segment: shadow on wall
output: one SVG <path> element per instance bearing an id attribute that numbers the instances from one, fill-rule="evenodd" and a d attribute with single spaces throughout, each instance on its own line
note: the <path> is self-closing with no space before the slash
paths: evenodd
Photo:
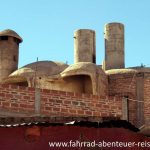
<path id="1" fill-rule="evenodd" d="M 93 94 L 92 89 L 92 82 L 90 77 L 86 75 L 76 75 L 74 76 L 69 76 L 64 78 L 64 80 L 66 83 L 66 91 L 70 90 L 68 91 L 72 92 L 83 93 Z"/>
<path id="2" fill-rule="evenodd" d="M 26 81 L 24 82 L 20 82 L 10 83 L 13 85 L 23 86 L 28 87 L 28 82 Z"/>
<path id="3" fill-rule="evenodd" d="M 63 80 L 58 80 L 49 82 L 45 81 L 42 81 L 39 85 L 38 83 L 38 88 L 48 89 L 55 90 L 71 92 L 82 93 L 93 94 L 92 82 L 90 76 L 86 75 L 71 75 L 73 76 L 68 76 L 63 78 Z M 15 85 L 28 87 L 29 85 L 27 81 L 24 81 L 20 82 L 13 82 L 9 84 Z M 35 85 L 31 86 L 34 87 L 35 87 Z"/>

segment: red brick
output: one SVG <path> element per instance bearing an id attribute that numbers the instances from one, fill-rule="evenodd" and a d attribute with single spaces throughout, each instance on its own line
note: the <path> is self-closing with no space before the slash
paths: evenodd
<path id="1" fill-rule="evenodd" d="M 11 107 L 18 107 L 20 105 L 17 103 L 11 103 Z"/>
<path id="2" fill-rule="evenodd" d="M 43 114 L 50 115 L 50 112 L 45 110 L 42 110 L 41 113 Z"/>
<path id="3" fill-rule="evenodd" d="M 84 115 L 84 111 L 82 110 L 77 110 L 77 114 L 82 115 Z"/>
<path id="4" fill-rule="evenodd" d="M 61 104 L 62 102 L 62 100 L 57 100 L 54 102 Z"/>
<path id="5" fill-rule="evenodd" d="M 122 107 L 120 106 L 117 107 L 119 108 L 117 109 L 122 110 Z"/>
<path id="6" fill-rule="evenodd" d="M 61 112 L 66 113 L 68 112 L 68 109 L 62 108 L 61 107 Z"/>
<path id="7" fill-rule="evenodd" d="M 52 108 L 50 107 L 44 107 L 44 110 L 47 110 L 52 111 Z"/>
<path id="8" fill-rule="evenodd" d="M 47 99 L 49 100 L 47 101 L 52 103 L 53 101 L 53 103 L 57 101 L 55 100 L 51 98 L 52 99 Z"/>
<path id="9" fill-rule="evenodd" d="M 12 110 L 16 112 L 19 112 L 19 109 L 15 107 L 11 107 L 11 111 Z"/>
<path id="10" fill-rule="evenodd" d="M 77 110 L 75 109 L 69 109 L 69 113 L 74 114 L 76 114 Z"/>
<path id="11" fill-rule="evenodd" d="M 31 97 L 31 100 L 35 101 L 35 97 Z"/>
<path id="12" fill-rule="evenodd" d="M 93 116 L 100 116 L 100 112 L 93 112 Z"/>
<path id="13" fill-rule="evenodd" d="M 28 93 L 24 91 L 25 92 L 19 92 L 21 93 L 19 94 L 23 96 L 28 94 Z"/>
<path id="14" fill-rule="evenodd" d="M 18 86 L 16 85 L 10 85 L 10 88 L 13 89 L 18 89 Z"/>
<path id="15" fill-rule="evenodd" d="M 60 112 L 60 108 L 53 108 L 53 112 L 54 111 Z"/>
<path id="16" fill-rule="evenodd" d="M 52 96 L 52 99 L 54 99 L 58 100 L 59 98 L 59 96 Z"/>
<path id="17" fill-rule="evenodd" d="M 59 91 L 59 94 L 62 95 L 66 95 L 66 92 L 64 91 Z"/>
<path id="18" fill-rule="evenodd" d="M 85 114 L 88 115 L 92 115 L 92 112 L 90 111 L 85 111 Z"/>
<path id="19" fill-rule="evenodd" d="M 27 90 L 33 92 L 35 91 L 35 88 L 29 87 L 27 87 Z"/>
<path id="20" fill-rule="evenodd" d="M 107 113 L 102 112 L 101 115 L 101 116 L 106 117 L 110 115 Z"/>
<path id="21" fill-rule="evenodd" d="M 46 102 L 48 102 L 48 98 L 41 98 L 41 101 Z"/>
<path id="22" fill-rule="evenodd" d="M 64 100 L 63 103 L 66 104 L 71 104 L 71 101 Z"/>
<path id="23" fill-rule="evenodd" d="M 27 90 L 27 87 L 22 86 L 18 86 L 20 90 Z"/>
<path id="24" fill-rule="evenodd" d="M 6 106 L 9 107 L 10 106 L 10 102 L 2 102 L 2 106 Z"/>
<path id="25" fill-rule="evenodd" d="M 93 103 L 87 103 L 87 106 L 90 107 L 94 107 L 96 105 Z"/>
<path id="26" fill-rule="evenodd" d="M 23 99 L 29 100 L 30 98 L 30 96 L 23 96 Z"/>
<path id="27" fill-rule="evenodd" d="M 117 106 L 111 106 L 111 110 L 117 110 Z"/>
<path id="28" fill-rule="evenodd" d="M 42 89 L 42 93 L 50 93 L 50 90 L 46 89 Z"/>
<path id="29" fill-rule="evenodd" d="M 79 102 L 79 105 L 82 106 L 86 106 L 87 105 L 86 102 Z"/>
<path id="30" fill-rule="evenodd" d="M 4 88 L 9 88 L 11 86 L 7 84 L 1 84 L 1 87 Z"/>
<path id="31" fill-rule="evenodd" d="M 82 95 L 81 93 L 80 93 L 74 93 L 75 97 L 80 97 L 81 99 Z"/>
<path id="32" fill-rule="evenodd" d="M 6 94 L 5 97 L 8 98 L 13 98 L 13 95 L 11 94 Z"/>
<path id="33" fill-rule="evenodd" d="M 23 97 L 20 95 L 14 95 L 12 96 L 16 99 L 21 99 Z"/>
<path id="34" fill-rule="evenodd" d="M 82 97 L 87 99 L 88 97 L 88 99 L 92 97 L 92 95 L 90 94 L 82 94 Z"/>
<path id="35" fill-rule="evenodd" d="M 66 92 L 66 95 L 69 96 L 74 96 L 75 95 L 74 92 Z"/>
<path id="36" fill-rule="evenodd" d="M 102 105 L 103 108 L 108 109 L 111 107 L 108 105 Z"/>
<path id="37" fill-rule="evenodd" d="M 101 97 L 99 98 L 104 100 L 108 98 L 105 96 L 99 96 Z"/>
<path id="38" fill-rule="evenodd" d="M 25 108 L 27 108 L 27 104 L 20 104 L 20 107 Z"/>
<path id="39" fill-rule="evenodd" d="M 0 97 L 5 97 L 5 93 L 0 93 Z"/>
<path id="40" fill-rule="evenodd" d="M 59 91 L 55 90 L 50 90 L 50 93 L 54 95 L 59 94 Z"/>
<path id="41" fill-rule="evenodd" d="M 79 106 L 79 102 L 77 101 L 72 101 L 72 105 Z"/>
<path id="42" fill-rule="evenodd" d="M 27 108 L 33 108 L 34 110 L 34 105 L 32 103 L 31 105 L 27 104 Z"/>
<path id="43" fill-rule="evenodd" d="M 98 99 L 99 98 L 98 95 L 92 95 L 92 99 Z"/>
<path id="44" fill-rule="evenodd" d="M 102 104 L 98 103 L 96 103 L 95 106 L 99 108 L 103 107 L 102 106 Z"/>
<path id="45" fill-rule="evenodd" d="M 35 112 L 34 109 L 26 109 L 25 111 L 29 113 L 34 113 Z"/>

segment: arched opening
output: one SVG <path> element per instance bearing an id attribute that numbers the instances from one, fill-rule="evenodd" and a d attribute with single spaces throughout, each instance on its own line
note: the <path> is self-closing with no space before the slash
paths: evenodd
<path id="1" fill-rule="evenodd" d="M 26 81 L 22 82 L 17 82 L 11 83 L 9 84 L 21 86 L 28 87 L 28 82 Z"/>
<path id="2" fill-rule="evenodd" d="M 72 92 L 83 93 L 93 94 L 92 86 L 92 82 L 90 76 L 86 75 L 74 75 L 72 76 L 68 76 L 64 78 L 64 80 L 66 83 L 66 89 L 67 87 L 66 91 L 70 90 L 68 91 Z"/>
<path id="3" fill-rule="evenodd" d="M 17 77 L 19 76 L 15 77 L 17 76 L 11 76 L 7 78 L 3 81 L 3 84 L 9 84 L 13 85 L 22 86 L 28 87 L 29 84 L 28 83 L 27 79 L 24 77 Z"/>

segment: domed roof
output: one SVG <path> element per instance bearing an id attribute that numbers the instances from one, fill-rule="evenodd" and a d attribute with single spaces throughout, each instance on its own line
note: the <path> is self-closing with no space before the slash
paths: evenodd
<path id="1" fill-rule="evenodd" d="M 96 66 L 94 63 L 86 62 L 80 62 L 76 63 L 72 65 L 71 65 L 62 72 L 61 75 L 63 77 L 74 75 L 80 74 L 80 75 L 82 74 L 87 75 L 85 74 L 90 75 L 96 73 L 97 69 L 99 72 L 103 72 L 101 68 Z"/>
<path id="2" fill-rule="evenodd" d="M 119 22 L 112 22 L 110 23 L 106 23 L 105 26 L 111 26 L 116 25 L 120 25 L 124 26 L 124 24 Z"/>
<path id="3" fill-rule="evenodd" d="M 19 69 L 12 73 L 9 77 L 16 76 L 31 77 L 36 76 L 34 75 L 39 76 L 49 76 L 56 75 L 60 73 L 66 68 L 68 67 L 68 65 L 60 62 L 46 61 L 38 61 L 40 62 L 35 62 L 27 65 Z"/>
<path id="4" fill-rule="evenodd" d="M 16 38 L 19 39 L 20 42 L 24 41 L 23 40 L 15 31 L 8 29 L 5 30 L 0 32 L 0 36 L 11 36 Z"/>
<path id="5" fill-rule="evenodd" d="M 119 69 L 113 69 L 105 71 L 105 73 L 109 75 L 114 74 L 131 74 L 145 72 L 150 72 L 150 68 L 146 67 L 135 67 L 131 68 Z"/>
<path id="6" fill-rule="evenodd" d="M 109 75 L 114 74 L 124 74 L 131 73 L 129 74 L 135 73 L 138 71 L 135 69 L 110 69 L 112 70 L 108 70 L 104 72 Z"/>

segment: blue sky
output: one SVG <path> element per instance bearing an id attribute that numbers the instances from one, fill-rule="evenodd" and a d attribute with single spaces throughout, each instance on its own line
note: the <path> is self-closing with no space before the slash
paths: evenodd
<path id="1" fill-rule="evenodd" d="M 74 30 L 79 29 L 85 28 L 92 29 L 96 31 L 96 42 L 97 64 L 102 64 L 104 57 L 104 44 L 103 31 L 105 23 L 114 22 L 122 22 L 125 26 L 125 59 L 126 67 L 134 66 L 138 66 L 142 63 L 147 66 L 150 66 L 150 0 L 0 0 L 1 7 L 0 20 L 0 30 L 8 29 L 12 29 L 16 31 L 24 40 L 20 46 L 20 50 L 19 67 L 32 62 L 36 61 L 37 56 L 41 60 L 47 60 L 68 62 L 69 64 L 73 64 L 73 51 L 74 47 L 73 40 L 73 34 Z"/>

